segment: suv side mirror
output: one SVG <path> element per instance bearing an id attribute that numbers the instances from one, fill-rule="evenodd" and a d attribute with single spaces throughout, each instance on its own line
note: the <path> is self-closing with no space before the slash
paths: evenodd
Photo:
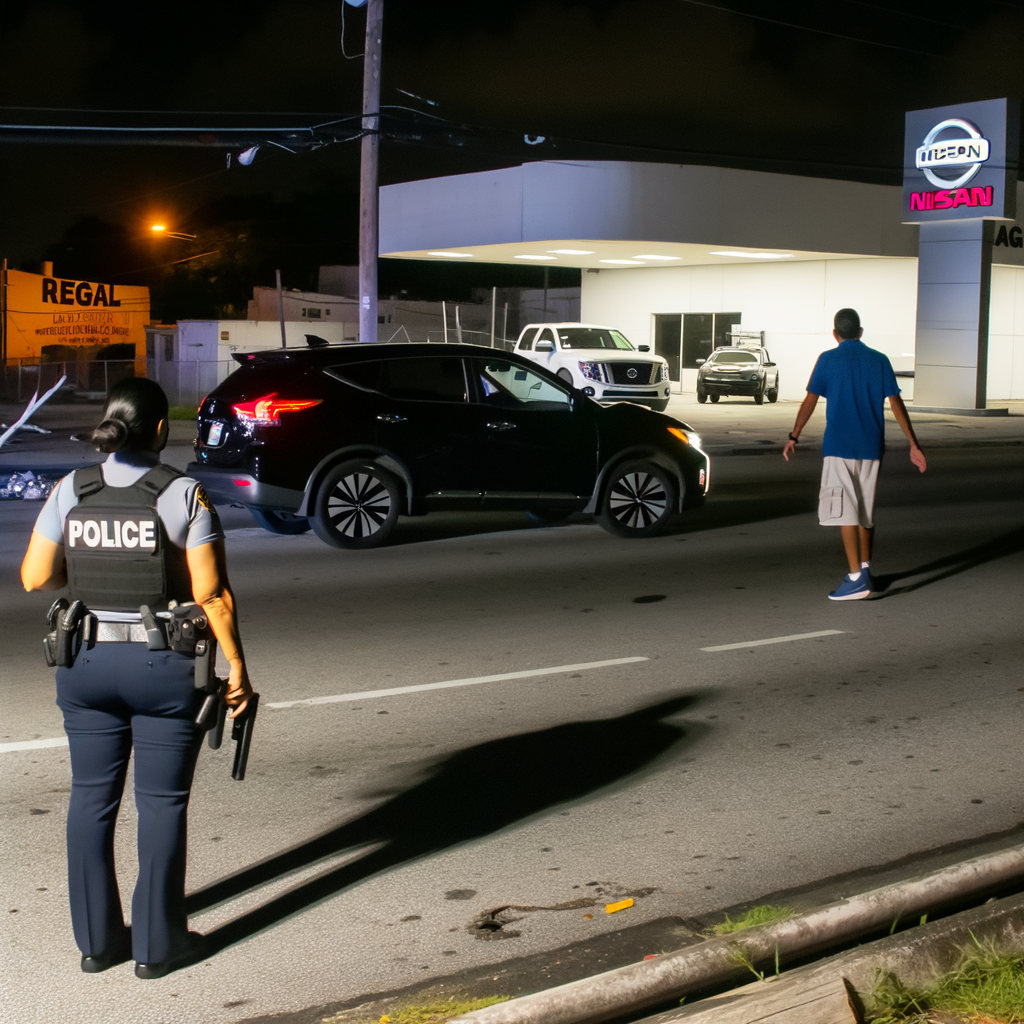
<path id="1" fill-rule="evenodd" d="M 554 344 L 549 340 L 541 340 L 535 343 L 534 350 L 536 352 L 554 352 Z"/>
<path id="2" fill-rule="evenodd" d="M 642 344 L 637 346 L 639 352 L 650 352 L 650 345 Z"/>

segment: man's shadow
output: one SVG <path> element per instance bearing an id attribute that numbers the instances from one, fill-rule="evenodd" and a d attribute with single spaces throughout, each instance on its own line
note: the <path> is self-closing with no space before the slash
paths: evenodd
<path id="1" fill-rule="evenodd" d="M 988 562 L 1024 550 L 1024 530 L 1016 529 L 993 539 L 960 552 L 936 559 L 926 564 L 904 572 L 877 576 L 875 582 L 877 589 L 877 598 L 890 597 L 911 592 Z M 899 581 L 919 576 L 927 577 L 908 584 L 895 586 Z"/>
<path id="2" fill-rule="evenodd" d="M 339 853 L 371 844 L 381 844 L 355 861 L 325 871 L 207 934 L 203 955 L 215 953 L 308 908 L 376 874 L 489 835 L 568 802 L 580 800 L 651 770 L 659 759 L 676 752 L 685 736 L 692 742 L 701 726 L 663 721 L 696 705 L 697 696 L 674 697 L 615 718 L 573 722 L 534 732 L 501 738 L 460 750 L 435 766 L 430 775 L 366 814 L 187 895 L 187 912 L 194 914 Z"/>

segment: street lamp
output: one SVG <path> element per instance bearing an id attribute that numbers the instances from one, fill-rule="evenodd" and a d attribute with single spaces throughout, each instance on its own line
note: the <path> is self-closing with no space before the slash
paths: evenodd
<path id="1" fill-rule="evenodd" d="M 185 240 L 195 240 L 198 236 L 192 234 L 167 230 L 166 225 L 159 223 L 151 224 L 151 232 L 162 237 L 168 237 Z"/>

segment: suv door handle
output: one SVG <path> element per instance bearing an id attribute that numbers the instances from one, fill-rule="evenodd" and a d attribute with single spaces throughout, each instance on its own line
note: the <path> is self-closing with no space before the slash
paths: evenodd
<path id="1" fill-rule="evenodd" d="M 397 414 L 378 414 L 376 418 L 380 421 L 388 423 L 395 423 L 407 421 L 407 417 Z"/>
<path id="2" fill-rule="evenodd" d="M 496 431 L 504 431 L 516 428 L 516 423 L 504 421 L 497 421 L 495 422 L 489 422 L 486 424 L 487 428 Z"/>

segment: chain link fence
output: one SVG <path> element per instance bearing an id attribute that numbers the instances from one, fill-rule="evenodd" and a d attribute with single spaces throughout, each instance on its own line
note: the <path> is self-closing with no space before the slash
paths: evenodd
<path id="1" fill-rule="evenodd" d="M 111 386 L 126 377 L 146 375 L 146 359 L 100 360 L 102 359 L 57 361 L 10 360 L 6 366 L 0 366 L 0 392 L 6 401 L 26 402 L 35 391 L 44 392 L 54 385 L 62 376 L 66 376 L 65 391 L 81 397 L 100 400 L 105 398 Z"/>

